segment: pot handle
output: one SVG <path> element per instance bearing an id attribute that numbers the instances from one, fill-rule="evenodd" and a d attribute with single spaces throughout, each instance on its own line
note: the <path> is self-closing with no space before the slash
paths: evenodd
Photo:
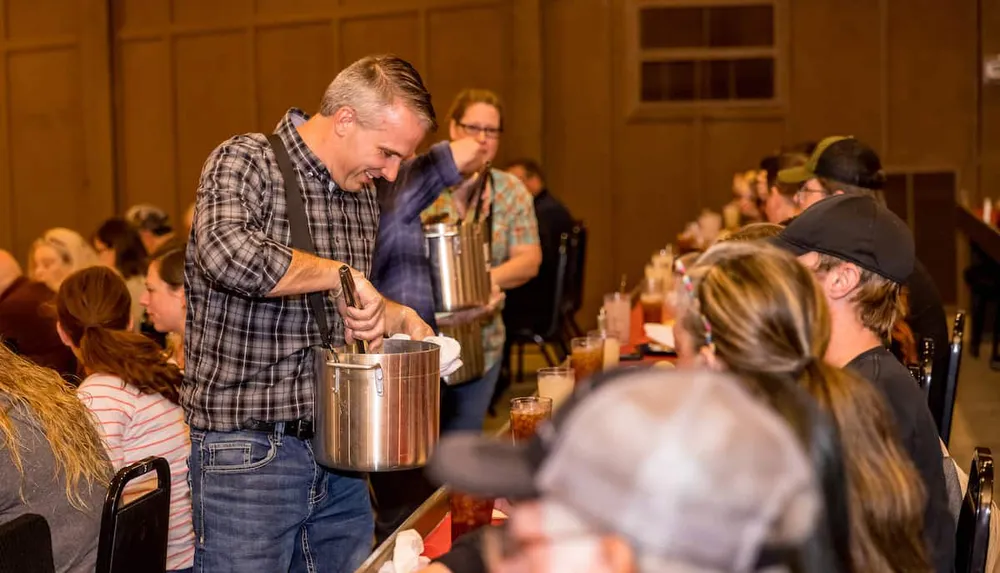
<path id="1" fill-rule="evenodd" d="M 382 367 L 380 363 L 369 365 L 360 365 L 336 362 L 331 360 L 327 362 L 327 365 L 336 369 L 337 371 L 336 375 L 339 380 L 339 373 L 340 369 L 354 370 L 375 371 L 375 375 L 376 391 L 378 396 L 382 397 L 384 393 L 384 386 L 383 384 L 384 376 Z"/>

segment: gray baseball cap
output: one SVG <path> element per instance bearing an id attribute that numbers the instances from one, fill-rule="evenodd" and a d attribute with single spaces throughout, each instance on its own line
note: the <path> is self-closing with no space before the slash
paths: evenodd
<path id="1" fill-rule="evenodd" d="M 537 498 L 554 499 L 577 513 L 601 531 L 616 533 L 630 540 L 636 550 L 665 561 L 712 571 L 752 571 L 764 552 L 797 547 L 811 535 L 821 509 L 821 495 L 808 457 L 792 430 L 768 406 L 752 396 L 737 379 L 720 373 L 642 369 L 618 373 L 571 398 L 526 446 L 474 435 L 445 436 L 427 467 L 431 478 L 473 495 L 518 499 Z"/>

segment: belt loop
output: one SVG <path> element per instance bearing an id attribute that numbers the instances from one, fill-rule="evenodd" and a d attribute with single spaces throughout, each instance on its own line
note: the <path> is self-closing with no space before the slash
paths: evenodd
<path id="1" fill-rule="evenodd" d="M 281 446 L 283 439 L 285 426 L 285 422 L 276 422 L 274 425 L 273 434 L 272 434 L 275 441 L 275 446 Z"/>

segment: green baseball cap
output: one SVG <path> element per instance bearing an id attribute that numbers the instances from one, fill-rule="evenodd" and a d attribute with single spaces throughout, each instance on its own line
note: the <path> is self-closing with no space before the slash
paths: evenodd
<path id="1" fill-rule="evenodd" d="M 788 184 L 801 184 L 813 178 L 819 177 L 867 189 L 877 190 L 883 188 L 884 180 L 880 159 L 873 149 L 851 136 L 832 136 L 824 139 L 819 143 L 805 165 L 790 168 L 779 171 L 777 177 L 778 181 Z"/>

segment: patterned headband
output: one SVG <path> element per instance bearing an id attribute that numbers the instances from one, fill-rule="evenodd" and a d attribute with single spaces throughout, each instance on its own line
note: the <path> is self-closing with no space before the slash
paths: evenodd
<path id="1" fill-rule="evenodd" d="M 706 345 L 710 347 L 714 352 L 714 347 L 711 324 L 701 311 L 700 306 L 700 302 L 695 291 L 695 286 L 682 261 L 679 258 L 675 263 L 675 268 L 681 275 L 682 285 L 693 303 L 704 328 Z"/>

